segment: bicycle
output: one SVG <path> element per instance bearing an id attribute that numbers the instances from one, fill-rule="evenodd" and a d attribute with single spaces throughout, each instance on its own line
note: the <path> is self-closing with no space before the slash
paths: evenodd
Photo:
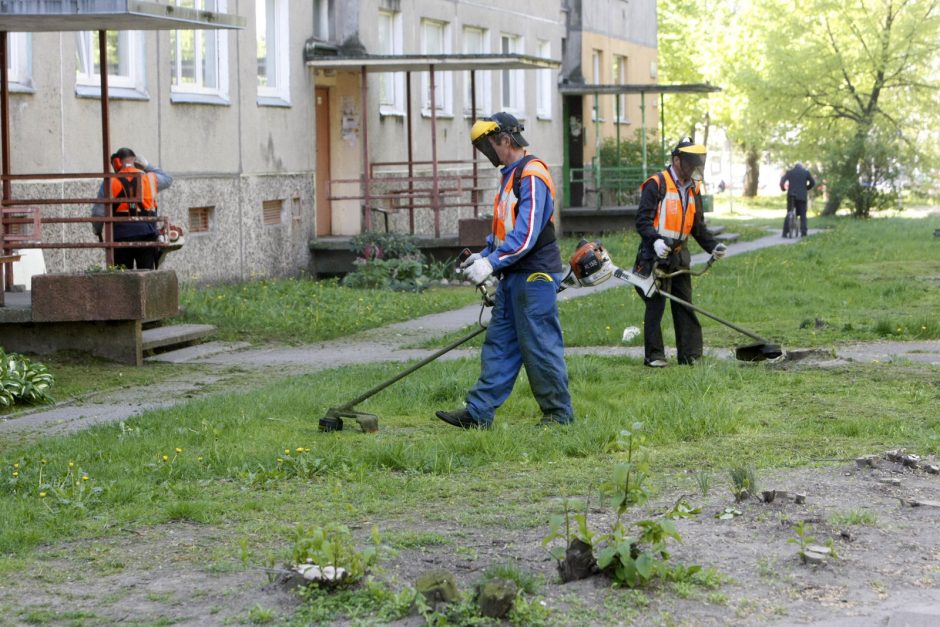
<path id="1" fill-rule="evenodd" d="M 784 238 L 791 238 L 795 239 L 800 237 L 800 218 L 797 213 L 795 208 L 795 204 L 792 197 L 788 195 L 787 200 L 787 211 L 785 219 L 785 225 L 783 235 Z"/>

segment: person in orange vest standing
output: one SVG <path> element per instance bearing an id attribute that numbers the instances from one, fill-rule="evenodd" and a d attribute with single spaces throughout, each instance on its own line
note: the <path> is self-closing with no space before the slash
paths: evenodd
<path id="1" fill-rule="evenodd" d="M 649 276 L 657 265 L 669 272 L 690 268 L 691 257 L 686 243 L 690 235 L 717 260 L 726 254 L 726 246 L 718 242 L 705 225 L 702 209 L 701 186 L 707 149 L 688 138 L 682 138 L 671 153 L 671 162 L 668 168 L 649 177 L 641 186 L 641 197 L 635 225 L 641 238 L 634 271 L 643 276 Z M 701 326 L 695 312 L 675 302 L 670 302 L 675 332 L 678 363 L 691 365 L 703 355 L 703 342 Z M 661 325 L 667 299 L 658 293 L 647 297 L 637 288 L 645 303 L 644 328 L 644 365 L 659 368 L 667 366 Z M 692 302 L 691 275 L 684 274 L 663 281 L 662 289 L 688 302 Z"/>
<path id="2" fill-rule="evenodd" d="M 127 198 L 129 201 L 113 205 L 112 217 L 152 217 L 158 214 L 157 193 L 171 186 L 173 178 L 161 169 L 151 165 L 144 157 L 138 157 L 131 148 L 121 148 L 110 157 L 115 172 L 128 175 L 110 179 L 111 198 Z M 114 265 L 130 269 L 149 270 L 155 269 L 158 249 L 153 247 L 114 248 Z M 135 242 L 158 241 L 159 231 L 156 223 L 151 221 L 114 222 L 113 233 L 115 242 Z M 105 204 L 94 204 L 91 215 L 99 217 L 106 216 L 108 212 Z M 93 229 L 101 242 L 103 223 L 93 223 Z M 98 191 L 98 198 L 107 198 L 104 181 Z M 142 202 L 133 201 L 140 196 Z"/>
<path id="3" fill-rule="evenodd" d="M 487 157 L 494 167 L 500 167 L 501 177 L 494 202 L 492 231 L 483 250 L 468 257 L 462 264 L 464 274 L 474 285 L 481 285 L 491 276 L 499 277 L 493 310 L 481 354 L 481 375 L 467 395 L 464 407 L 451 411 L 436 411 L 436 417 L 449 424 L 464 429 L 491 427 L 497 409 L 510 395 L 521 367 L 525 366 L 531 390 L 542 412 L 540 425 L 571 424 L 573 416 L 556 296 L 562 279 L 562 262 L 553 222 L 555 189 L 546 163 L 527 153 L 522 124 L 510 113 L 498 112 L 474 123 L 470 133 L 473 146 Z"/>

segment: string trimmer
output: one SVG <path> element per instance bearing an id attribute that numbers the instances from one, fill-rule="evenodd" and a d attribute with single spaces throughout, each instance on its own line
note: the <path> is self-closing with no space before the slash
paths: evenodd
<path id="1" fill-rule="evenodd" d="M 735 348 L 735 358 L 744 361 L 776 360 L 783 357 L 784 353 L 780 346 L 758 335 L 671 294 L 663 288 L 663 283 L 670 278 L 683 274 L 694 276 L 700 276 L 706 273 L 714 263 L 715 257 L 710 257 L 702 270 L 694 272 L 690 269 L 682 269 L 670 273 L 659 267 L 647 277 L 616 267 L 612 262 L 608 253 L 599 242 L 589 242 L 582 240 L 571 259 L 571 271 L 562 284 L 567 287 L 596 285 L 605 281 L 612 275 L 635 286 L 648 298 L 657 293 L 689 309 L 702 314 L 736 331 L 753 339 L 755 343 Z"/>
<path id="2" fill-rule="evenodd" d="M 408 368 L 395 376 L 377 385 L 341 406 L 329 408 L 326 413 L 319 421 L 319 427 L 321 431 L 338 431 L 343 429 L 343 418 L 355 419 L 363 432 L 378 432 L 378 417 L 373 414 L 356 411 L 355 406 L 370 398 L 397 382 L 484 332 L 487 328 L 483 323 L 482 319 L 484 308 L 494 305 L 494 298 L 496 279 L 492 278 L 477 286 L 481 294 L 482 301 L 480 313 L 478 320 L 478 328 Z M 470 255 L 470 251 L 466 248 L 458 258 L 458 265 Z"/>

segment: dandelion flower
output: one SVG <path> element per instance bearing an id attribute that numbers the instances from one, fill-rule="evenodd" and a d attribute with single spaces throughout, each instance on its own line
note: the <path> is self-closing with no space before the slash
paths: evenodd
<path id="1" fill-rule="evenodd" d="M 19 463 L 14 463 L 13 466 L 14 468 L 18 469 L 20 465 Z"/>
<path id="2" fill-rule="evenodd" d="M 39 493 L 39 497 L 42 498 L 46 497 L 46 491 L 45 493 L 44 491 Z"/>
<path id="3" fill-rule="evenodd" d="M 165 462 L 167 462 L 169 459 L 168 455 L 162 455 L 162 460 Z"/>
<path id="4" fill-rule="evenodd" d="M 290 455 L 290 449 L 284 449 L 284 454 L 286 455 Z"/>
<path id="5" fill-rule="evenodd" d="M 203 457 L 202 456 L 198 456 L 197 458 L 197 462 L 198 460 L 199 462 L 203 461 Z"/>
<path id="6" fill-rule="evenodd" d="M 68 467 L 70 468 L 74 467 L 74 462 L 70 461 L 68 463 Z"/>
<path id="7" fill-rule="evenodd" d="M 302 447 L 297 447 L 296 450 L 297 453 L 302 453 L 304 452 L 304 448 Z"/>
<path id="8" fill-rule="evenodd" d="M 279 457 L 279 459 L 278 457 L 276 461 L 278 462 L 276 463 L 283 463 L 283 459 Z"/>
<path id="9" fill-rule="evenodd" d="M 41 459 L 41 464 L 47 464 L 47 460 L 43 459 Z"/>
<path id="10" fill-rule="evenodd" d="M 304 452 L 309 453 L 311 449 L 307 448 L 306 449 L 305 447 Z"/>
<path id="11" fill-rule="evenodd" d="M 12 476 L 14 477 L 18 477 L 18 472 L 16 471 L 14 471 Z"/>
<path id="12" fill-rule="evenodd" d="M 178 454 L 182 453 L 182 449 L 178 447 L 176 449 L 175 447 L 175 452 Z"/>
<path id="13" fill-rule="evenodd" d="M 89 480 L 89 476 L 87 474 L 82 476 L 82 481 L 87 481 Z"/>

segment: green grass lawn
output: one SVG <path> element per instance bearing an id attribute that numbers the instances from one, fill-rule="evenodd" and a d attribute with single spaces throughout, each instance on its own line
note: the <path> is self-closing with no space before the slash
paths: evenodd
<path id="1" fill-rule="evenodd" d="M 622 456 L 609 446 L 636 421 L 644 424 L 655 489 L 676 486 L 693 469 L 722 469 L 749 464 L 761 469 L 804 466 L 902 446 L 925 455 L 940 452 L 940 400 L 936 367 L 913 364 L 853 364 L 825 369 L 704 359 L 693 368 L 645 369 L 637 359 L 572 355 L 568 360 L 577 423 L 569 428 L 537 429 L 540 414 L 523 376 L 490 431 L 460 431 L 435 420 L 433 410 L 458 406 L 480 371 L 477 358 L 434 363 L 357 407 L 380 416 L 380 432 L 366 436 L 352 428 L 328 435 L 318 431 L 319 416 L 404 368 L 400 363 L 355 366 L 279 380 L 240 392 L 200 399 L 124 421 L 27 444 L 0 444 L 0 576 L 11 577 L 25 569 L 41 547 L 175 521 L 193 521 L 222 535 L 220 553 L 206 556 L 215 569 L 260 567 L 265 550 L 276 561 L 286 560 L 296 523 L 388 527 L 392 546 L 441 541 L 434 533 L 423 539 L 402 532 L 438 520 L 466 525 L 467 529 L 541 528 L 561 509 L 559 495 L 589 495 Z M 695 284 L 697 302 L 787 344 L 817 346 L 858 339 L 938 337 L 940 256 L 933 233 L 940 220 L 832 221 L 830 231 L 795 244 L 728 259 Z M 628 289 L 617 289 L 562 304 L 563 323 L 569 345 L 618 344 L 623 326 L 641 321 L 640 300 Z M 707 345 L 732 346 L 743 338 L 705 321 Z M 799 327 L 818 316 L 828 323 L 823 329 Z M 609 246 L 629 252 L 629 235 Z M 238 554 L 255 554 L 247 566 Z M 416 302 L 432 295 L 403 295 Z"/>
<path id="2" fill-rule="evenodd" d="M 614 457 L 606 446 L 635 421 L 644 422 L 656 466 L 665 470 L 704 465 L 722 467 L 734 461 L 763 467 L 801 465 L 818 458 L 844 458 L 885 446 L 911 446 L 924 453 L 939 450 L 936 370 L 867 365 L 832 369 L 786 370 L 710 360 L 692 369 L 649 370 L 630 359 L 579 357 L 569 359 L 577 426 L 546 431 L 535 427 L 539 412 L 523 380 L 497 417 L 496 428 L 488 432 L 462 432 L 433 419 L 433 410 L 458 405 L 479 371 L 476 359 L 440 363 L 419 372 L 359 407 L 381 416 L 378 435 L 363 435 L 354 430 L 325 435 L 317 430 L 317 420 L 324 412 L 400 369 L 396 364 L 354 367 L 283 381 L 256 391 L 196 401 L 123 422 L 5 450 L 0 467 L 0 554 L 23 555 L 39 543 L 107 533 L 110 528 L 161 523 L 174 520 L 256 522 L 261 514 L 275 521 L 272 533 L 285 533 L 299 510 L 317 524 L 365 516 L 380 518 L 403 516 L 428 495 L 444 489 L 458 501 L 477 498 L 476 488 L 494 494 L 515 490 L 513 478 L 539 468 L 538 494 L 583 490 L 585 477 L 604 472 Z M 488 484 L 469 490 L 467 477 L 490 477 Z M 297 492 L 305 495 L 297 504 L 285 505 Z"/>
<path id="3" fill-rule="evenodd" d="M 694 302 L 703 308 L 763 336 L 794 347 L 820 347 L 853 340 L 895 339 L 902 340 L 940 338 L 940 295 L 936 277 L 940 275 L 940 252 L 932 232 L 940 226 L 940 217 L 923 220 L 896 218 L 861 221 L 849 219 L 826 220 L 827 230 L 789 246 L 773 247 L 722 260 L 703 277 L 693 278 Z M 561 303 L 560 311 L 566 342 L 570 346 L 619 345 L 624 326 L 642 326 L 644 304 L 626 283 L 624 287 Z M 706 345 L 725 347 L 750 342 L 748 338 L 702 316 Z M 669 313 L 662 324 L 667 344 L 674 345 Z M 642 337 L 632 343 L 642 346 Z"/>
<path id="4" fill-rule="evenodd" d="M 271 341 L 293 343 L 315 342 L 352 334 L 392 323 L 460 307 L 477 301 L 476 291 L 468 287 L 432 288 L 419 293 L 369 289 L 352 289 L 340 286 L 335 280 L 316 281 L 308 279 L 273 279 L 210 287 L 183 286 L 180 293 L 181 321 L 216 325 L 221 339 L 257 342 Z"/>
<path id="5" fill-rule="evenodd" d="M 816 226 L 826 230 L 792 245 L 768 248 L 720 261 L 704 276 L 693 278 L 693 303 L 756 334 L 793 348 L 824 347 L 851 341 L 937 339 L 940 335 L 940 291 L 936 288 L 940 271 L 940 252 L 932 232 L 940 226 L 940 217 L 925 219 L 886 218 L 863 221 L 851 219 L 818 219 Z M 642 327 L 644 305 L 633 289 L 625 283 L 615 289 L 562 302 L 559 308 L 566 346 L 619 346 L 625 326 Z M 706 346 L 730 348 L 753 340 L 701 315 Z M 616 265 L 631 268 L 636 254 L 636 234 L 609 234 L 603 241 Z M 675 347 L 669 307 L 662 324 L 666 345 Z M 465 332 L 461 331 L 428 345 L 442 345 Z M 628 344 L 642 347 L 642 335 Z M 728 230 L 740 230 L 734 224 Z M 478 347 L 483 340 L 473 340 Z"/>

